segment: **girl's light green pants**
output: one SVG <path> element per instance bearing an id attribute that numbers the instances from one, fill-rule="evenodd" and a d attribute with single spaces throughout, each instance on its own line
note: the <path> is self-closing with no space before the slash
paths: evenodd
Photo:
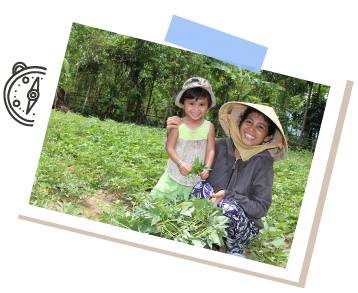
<path id="1" fill-rule="evenodd" d="M 193 187 L 191 186 L 185 186 L 181 185 L 175 181 L 171 178 L 170 177 L 168 171 L 166 170 L 165 172 L 159 180 L 157 184 L 152 190 L 148 196 L 148 200 L 151 202 L 157 202 L 166 199 L 169 201 L 173 201 L 174 198 L 177 198 L 178 195 L 189 195 Z"/>

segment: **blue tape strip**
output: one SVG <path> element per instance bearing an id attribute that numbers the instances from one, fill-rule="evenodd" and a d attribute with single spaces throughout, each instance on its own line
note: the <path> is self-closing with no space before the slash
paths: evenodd
<path id="1" fill-rule="evenodd" d="M 240 38 L 208 27 L 180 17 L 173 15 L 165 40 L 165 41 L 190 50 L 215 58 L 234 65 L 254 72 L 259 73 L 266 55 L 268 48 Z"/>

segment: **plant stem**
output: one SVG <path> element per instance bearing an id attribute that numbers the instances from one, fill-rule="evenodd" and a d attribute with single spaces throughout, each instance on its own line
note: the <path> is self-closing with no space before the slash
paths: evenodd
<path id="1" fill-rule="evenodd" d="M 193 235 L 195 237 L 197 237 L 197 235 L 203 234 L 207 232 L 209 230 L 210 230 L 211 227 L 209 227 L 204 230 L 205 231 L 200 231 Z"/>

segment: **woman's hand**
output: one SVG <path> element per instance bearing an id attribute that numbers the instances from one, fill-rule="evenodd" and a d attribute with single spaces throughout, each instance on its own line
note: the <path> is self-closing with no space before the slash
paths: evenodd
<path id="1" fill-rule="evenodd" d="M 206 180 L 209 176 L 209 170 L 205 170 L 202 172 L 197 174 L 204 180 Z"/>
<path id="2" fill-rule="evenodd" d="M 212 199 L 212 203 L 213 205 L 216 201 L 217 205 L 225 196 L 225 190 L 220 190 L 219 192 L 212 194 L 210 194 L 210 196 Z"/>
<path id="3" fill-rule="evenodd" d="M 182 122 L 181 118 L 177 116 L 171 116 L 173 117 L 169 117 L 166 122 L 167 124 L 167 132 L 169 133 L 171 129 L 178 129 Z"/>
<path id="4" fill-rule="evenodd" d="M 191 172 L 191 168 L 190 168 L 189 164 L 185 163 L 187 162 L 182 162 L 179 167 L 179 171 L 181 174 L 181 175 L 185 176 L 189 174 Z"/>

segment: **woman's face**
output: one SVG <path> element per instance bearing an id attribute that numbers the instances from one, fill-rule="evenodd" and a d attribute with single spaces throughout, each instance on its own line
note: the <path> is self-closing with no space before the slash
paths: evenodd
<path id="1" fill-rule="evenodd" d="M 267 136 L 268 130 L 268 123 L 264 119 L 263 115 L 254 112 L 249 114 L 245 120 L 243 121 L 239 130 L 240 132 L 242 142 L 247 145 L 251 146 L 260 145 L 263 141 L 268 142 L 274 135 Z"/>

